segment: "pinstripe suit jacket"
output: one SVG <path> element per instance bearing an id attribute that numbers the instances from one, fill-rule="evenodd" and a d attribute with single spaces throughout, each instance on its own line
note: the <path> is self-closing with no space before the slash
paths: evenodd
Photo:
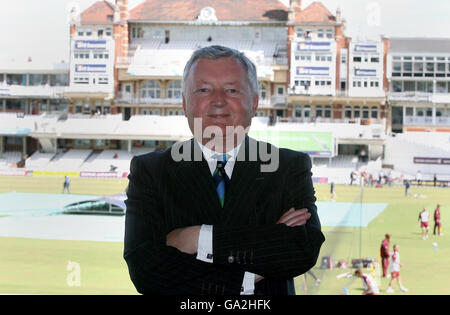
<path id="1" fill-rule="evenodd" d="M 188 294 L 225 295 L 239 295 L 245 270 L 265 277 L 255 285 L 255 294 L 268 295 L 283 295 L 295 293 L 292 279 L 313 267 L 316 263 L 321 245 L 324 241 L 317 212 L 311 176 L 311 161 L 306 154 L 279 148 L 279 167 L 275 172 L 261 173 L 261 160 L 249 161 L 249 144 L 262 144 L 246 136 L 245 150 L 240 150 L 228 188 L 224 208 L 220 206 L 213 180 L 206 161 L 174 161 L 170 149 L 163 152 L 155 152 L 133 158 L 127 191 L 124 257 L 128 265 L 130 276 L 138 292 L 143 293 L 182 295 Z M 213 225 L 213 264 L 197 260 L 195 256 L 186 254 L 166 245 L 166 235 L 174 229 L 201 224 Z M 292 207 L 308 209 L 312 215 L 307 224 L 300 227 L 289 227 L 283 224 L 276 224 L 281 215 Z M 193 139 L 188 143 L 193 152 L 201 149 Z"/>

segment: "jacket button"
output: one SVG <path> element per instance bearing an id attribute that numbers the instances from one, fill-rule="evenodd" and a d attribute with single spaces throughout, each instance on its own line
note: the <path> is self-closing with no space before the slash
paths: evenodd
<path id="1" fill-rule="evenodd" d="M 229 256 L 228 259 L 228 263 L 230 263 L 230 264 L 234 262 L 234 257 L 233 256 Z"/>

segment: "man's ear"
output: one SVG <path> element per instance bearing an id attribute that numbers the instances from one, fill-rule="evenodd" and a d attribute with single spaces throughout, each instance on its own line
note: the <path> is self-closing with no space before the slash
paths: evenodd
<path id="1" fill-rule="evenodd" d="M 186 99 L 184 93 L 182 93 L 182 106 L 184 111 L 185 117 L 186 115 L 186 108 L 187 104 Z"/>
<path id="2" fill-rule="evenodd" d="M 252 112 L 254 118 L 256 115 L 257 110 L 259 103 L 259 98 L 258 94 L 255 94 L 253 97 L 252 108 Z"/>

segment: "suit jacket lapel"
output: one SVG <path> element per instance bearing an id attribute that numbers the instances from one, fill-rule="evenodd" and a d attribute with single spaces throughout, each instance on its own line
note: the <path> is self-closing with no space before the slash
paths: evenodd
<path id="1" fill-rule="evenodd" d="M 212 177 L 210 173 L 208 165 L 201 152 L 197 157 L 201 157 L 201 161 L 196 161 L 194 158 L 195 150 L 201 150 L 195 139 L 191 139 L 189 144 L 191 148 L 191 161 L 187 161 L 183 160 L 178 162 L 172 160 L 168 167 L 168 175 L 173 178 L 168 181 L 173 183 L 177 191 L 197 209 L 195 210 L 205 212 L 201 214 L 207 220 L 202 224 L 211 224 L 218 221 L 222 209 L 219 202 Z"/>
<path id="2" fill-rule="evenodd" d="M 200 148 L 195 139 L 191 139 L 189 144 L 191 148 L 192 161 L 185 161 L 175 162 L 172 158 L 167 168 L 168 173 L 171 178 L 169 182 L 173 183 L 175 190 L 194 207 L 205 220 L 202 224 L 209 224 L 218 223 L 236 225 L 242 224 L 242 219 L 250 216 L 250 212 L 256 210 L 246 206 L 246 200 L 252 204 L 256 204 L 263 187 L 269 175 L 260 171 L 261 163 L 258 159 L 249 152 L 249 148 L 256 148 L 256 141 L 247 136 L 239 153 L 233 171 L 226 195 L 224 207 L 221 207 L 218 199 L 216 189 L 207 162 L 204 158 Z M 200 150 L 201 161 L 195 161 L 194 156 L 196 150 Z"/>
<path id="3" fill-rule="evenodd" d="M 260 171 L 261 164 L 259 160 L 253 158 L 249 151 L 249 147 L 257 148 L 248 144 L 249 142 L 256 141 L 247 136 L 245 140 L 244 150 L 240 150 L 236 163 L 234 167 L 232 176 L 226 195 L 222 218 L 226 224 L 238 225 L 242 222 L 242 218 L 248 217 L 247 211 L 253 211 L 256 209 L 251 209 L 243 204 L 242 203 L 246 201 L 253 202 L 258 196 L 265 181 L 265 174 Z"/>

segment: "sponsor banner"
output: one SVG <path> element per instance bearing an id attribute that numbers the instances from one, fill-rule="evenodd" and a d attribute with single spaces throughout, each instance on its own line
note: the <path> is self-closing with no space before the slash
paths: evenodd
<path id="1" fill-rule="evenodd" d="M 115 178 L 120 177 L 120 174 L 116 172 L 103 172 L 87 171 L 84 171 L 80 172 L 80 177 L 89 178 Z"/>
<path id="2" fill-rule="evenodd" d="M 0 88 L 0 96 L 7 96 L 11 95 L 10 89 L 8 88 Z"/>
<path id="3" fill-rule="evenodd" d="M 11 169 L 7 169 L 3 170 L 0 170 L 0 176 L 26 176 L 28 175 L 28 171 L 27 170 Z"/>
<path id="4" fill-rule="evenodd" d="M 106 49 L 106 40 L 76 40 L 75 43 L 75 49 Z"/>
<path id="5" fill-rule="evenodd" d="M 324 183 L 328 183 L 328 178 L 326 177 L 312 177 L 313 184 L 314 183 L 319 183 L 323 184 Z"/>
<path id="6" fill-rule="evenodd" d="M 4 129 L 0 128 L 0 134 L 2 135 L 9 136 L 7 135 L 25 136 L 29 134 L 30 130 L 29 128 L 17 129 Z"/>
<path id="7" fill-rule="evenodd" d="M 63 176 L 74 177 L 78 177 L 80 176 L 80 172 L 62 171 L 46 171 L 37 170 L 33 171 L 33 176 Z"/>
<path id="8" fill-rule="evenodd" d="M 100 65 L 93 64 L 95 65 L 86 65 L 78 64 L 76 65 L 75 66 L 75 72 L 80 72 L 99 73 L 105 73 L 106 71 L 106 65 L 98 64 Z"/>
<path id="9" fill-rule="evenodd" d="M 365 76 L 363 77 L 372 76 L 376 76 L 377 74 L 375 69 L 355 69 L 355 76 Z"/>
<path id="10" fill-rule="evenodd" d="M 330 74 L 330 68 L 328 67 L 297 67 L 296 72 L 297 75 L 302 75 L 315 76 L 313 75 L 322 76 L 329 76 Z"/>
<path id="11" fill-rule="evenodd" d="M 357 44 L 359 45 L 355 45 L 354 50 L 356 52 L 377 52 L 377 46 L 375 45 L 361 44 Z"/>
<path id="12" fill-rule="evenodd" d="M 297 50 L 300 51 L 316 51 L 327 52 L 331 51 L 331 42 L 313 42 L 307 41 L 309 42 L 301 42 L 297 43 Z"/>
<path id="13" fill-rule="evenodd" d="M 423 164 L 442 165 L 450 165 L 450 158 L 439 158 L 421 157 L 414 157 L 414 164 Z"/>
<path id="14" fill-rule="evenodd" d="M 315 157 L 332 157 L 334 148 L 333 143 L 334 143 L 333 134 L 330 132 L 313 132 L 291 131 L 274 131 L 268 130 L 254 131 L 250 130 L 249 135 L 257 140 L 267 142 L 280 148 L 285 148 L 306 153 Z"/>

